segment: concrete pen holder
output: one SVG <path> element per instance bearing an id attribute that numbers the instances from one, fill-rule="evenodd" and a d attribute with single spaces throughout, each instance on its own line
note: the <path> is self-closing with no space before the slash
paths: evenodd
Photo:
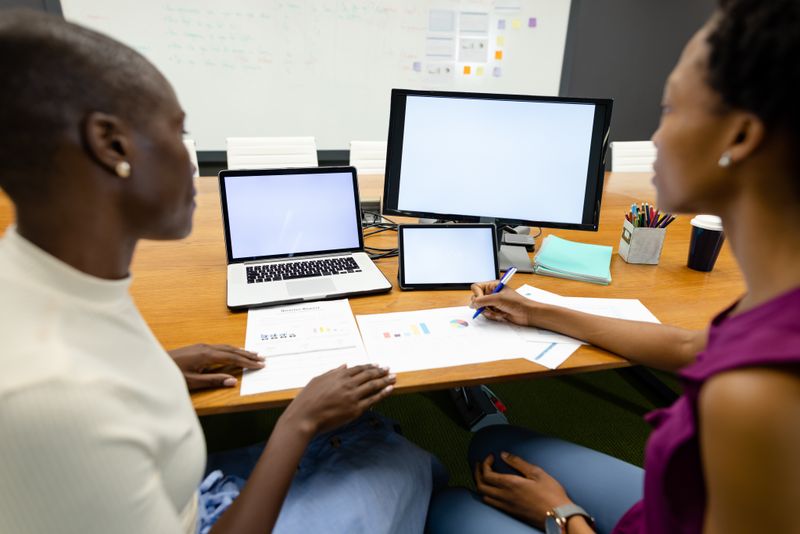
<path id="1" fill-rule="evenodd" d="M 623 226 L 622 233 L 619 244 L 619 254 L 627 263 L 640 264 L 649 264 L 653 265 L 658 264 L 667 228 L 634 227 L 632 223 L 625 219 Z"/>

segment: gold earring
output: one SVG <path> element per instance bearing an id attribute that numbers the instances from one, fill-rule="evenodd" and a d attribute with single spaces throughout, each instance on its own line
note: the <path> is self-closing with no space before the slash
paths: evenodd
<path id="1" fill-rule="evenodd" d="M 730 166 L 732 162 L 732 157 L 730 153 L 731 152 L 727 152 L 723 153 L 718 162 L 719 167 L 726 168 Z"/>
<path id="2" fill-rule="evenodd" d="M 131 173 L 131 165 L 126 161 L 121 161 L 115 165 L 115 170 L 116 174 L 121 178 L 128 178 Z"/>

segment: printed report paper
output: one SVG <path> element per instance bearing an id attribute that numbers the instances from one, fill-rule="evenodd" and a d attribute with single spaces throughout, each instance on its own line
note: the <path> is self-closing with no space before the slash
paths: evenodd
<path id="1" fill-rule="evenodd" d="M 249 310 L 248 315 L 245 348 L 266 358 L 264 369 L 244 370 L 241 386 L 241 395 L 245 395 L 303 387 L 314 377 L 344 364 L 353 365 L 368 363 L 368 359 L 347 299 L 313 302 Z"/>

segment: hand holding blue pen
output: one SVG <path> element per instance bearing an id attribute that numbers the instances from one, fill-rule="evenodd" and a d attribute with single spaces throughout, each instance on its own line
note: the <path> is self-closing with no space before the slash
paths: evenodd
<path id="1" fill-rule="evenodd" d="M 498 284 L 492 292 L 492 294 L 496 294 L 502 290 L 511 278 L 517 271 L 517 267 L 510 267 L 506 272 Z M 480 314 L 484 311 L 485 307 L 480 307 L 475 313 L 472 318 L 473 319 L 477 318 Z"/>

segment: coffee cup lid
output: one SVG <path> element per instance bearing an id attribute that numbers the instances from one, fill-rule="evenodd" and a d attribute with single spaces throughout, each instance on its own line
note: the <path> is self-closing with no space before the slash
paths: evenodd
<path id="1" fill-rule="evenodd" d="M 696 215 L 690 222 L 691 225 L 701 228 L 714 231 L 721 231 L 723 230 L 721 218 L 713 215 Z"/>

